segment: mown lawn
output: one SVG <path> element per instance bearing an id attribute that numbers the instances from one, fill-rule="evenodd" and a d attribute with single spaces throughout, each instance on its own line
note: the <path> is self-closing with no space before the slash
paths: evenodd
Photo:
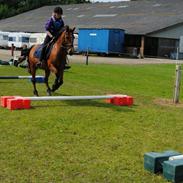
<path id="1" fill-rule="evenodd" d="M 165 106 L 159 105 L 154 102 L 155 99 L 172 99 L 175 70 L 175 65 L 91 65 L 87 66 L 79 64 L 73 64 L 71 70 L 65 72 L 65 82 L 62 88 L 57 91 L 54 95 L 95 95 L 117 93 L 132 95 L 135 99 L 135 105 L 132 107 L 122 107 L 114 106 L 105 103 L 101 100 L 87 101 L 64 101 L 32 102 L 33 109 L 27 110 L 10 111 L 0 107 L 0 182 L 5 183 L 58 183 L 62 182 L 67 183 L 143 183 L 164 183 L 167 181 L 160 175 L 153 175 L 144 170 L 143 165 L 143 156 L 145 152 L 154 151 L 174 150 L 183 152 L 183 108 L 174 106 Z M 17 95 L 28 96 L 32 95 L 32 86 L 30 82 L 25 80 L 0 80 L 0 96 L 7 95 Z M 0 75 L 24 75 L 28 73 L 24 69 L 4 66 L 0 67 Z M 45 95 L 45 88 L 44 84 L 39 84 L 38 89 L 41 96 Z M 53 75 L 51 79 L 53 82 Z"/>

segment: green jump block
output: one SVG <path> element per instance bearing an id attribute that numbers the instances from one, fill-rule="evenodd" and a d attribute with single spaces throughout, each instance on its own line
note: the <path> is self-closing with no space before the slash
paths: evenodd
<path id="1" fill-rule="evenodd" d="M 163 175 L 166 179 L 175 183 L 182 182 L 183 180 L 183 159 L 179 159 L 175 160 L 169 161 L 164 161 L 163 164 Z"/>
<path id="2" fill-rule="evenodd" d="M 168 160 L 170 158 L 168 157 L 180 155 L 180 153 L 173 151 L 166 151 L 161 153 L 153 152 L 149 152 L 144 154 L 144 168 L 152 173 L 154 173 L 163 172 L 162 165 L 163 162 Z"/>

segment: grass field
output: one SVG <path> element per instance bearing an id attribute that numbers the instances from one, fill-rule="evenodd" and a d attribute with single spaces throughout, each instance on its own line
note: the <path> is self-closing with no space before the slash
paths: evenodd
<path id="1" fill-rule="evenodd" d="M 153 175 L 144 170 L 143 165 L 143 156 L 145 152 L 154 151 L 162 151 L 170 149 L 183 152 L 183 108 L 172 105 L 166 106 L 156 104 L 153 100 L 166 99 L 172 99 L 175 70 L 175 65 L 91 65 L 87 66 L 78 64 L 74 64 L 71 70 L 65 72 L 65 82 L 62 88 L 57 91 L 54 95 L 95 95 L 116 93 L 132 95 L 135 99 L 135 105 L 132 107 L 122 107 L 114 106 L 105 103 L 101 100 L 87 101 L 63 101 L 33 102 L 33 108 L 29 110 L 10 111 L 0 107 L 0 182 L 5 183 L 58 183 L 62 182 L 67 183 L 154 183 L 164 183 L 167 181 L 160 175 Z M 17 95 L 28 96 L 32 95 L 32 85 L 27 80 L 0 80 L 0 96 L 7 95 Z M 11 67 L 0 67 L 0 75 L 23 75 L 27 74 L 24 69 Z M 38 89 L 41 96 L 45 95 L 45 86 L 38 83 Z M 52 75 L 51 82 L 54 79 Z"/>

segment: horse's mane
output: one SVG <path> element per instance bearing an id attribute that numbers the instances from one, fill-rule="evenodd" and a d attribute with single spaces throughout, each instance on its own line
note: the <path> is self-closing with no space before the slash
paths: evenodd
<path id="1" fill-rule="evenodd" d="M 56 40 L 59 38 L 64 31 L 69 31 L 69 26 L 67 25 L 65 25 L 58 33 L 55 37 Z"/>

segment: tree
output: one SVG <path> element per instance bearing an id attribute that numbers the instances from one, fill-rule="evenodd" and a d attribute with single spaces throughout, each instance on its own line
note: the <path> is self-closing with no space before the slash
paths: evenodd
<path id="1" fill-rule="evenodd" d="M 7 0 L 0 0 L 0 19 L 9 17 L 23 12 L 28 11 L 32 9 L 38 8 L 45 5 L 60 4 L 70 4 L 85 3 L 89 1 L 85 0 Z"/>

